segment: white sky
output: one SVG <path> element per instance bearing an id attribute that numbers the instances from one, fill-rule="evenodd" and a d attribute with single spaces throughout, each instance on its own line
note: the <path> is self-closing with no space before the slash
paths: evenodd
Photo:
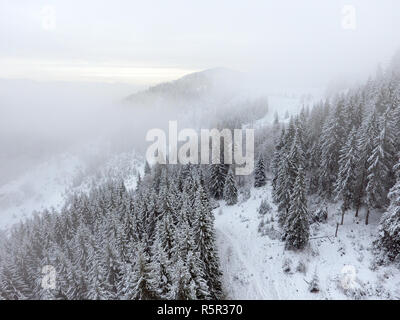
<path id="1" fill-rule="evenodd" d="M 268 74 L 271 79 L 288 79 L 300 83 L 304 81 L 322 82 L 338 76 L 352 76 L 373 70 L 379 62 L 386 63 L 400 46 L 400 0 L 325 1 L 317 0 L 279 0 L 272 1 L 196 0 L 140 0 L 83 0 L 44 1 L 38 0 L 0 0 L 0 78 L 17 78 L 22 79 L 103 82 L 117 82 L 143 85 L 174 79 L 191 72 L 219 66 L 245 71 L 255 71 Z M 343 5 L 353 5 L 356 10 L 356 29 L 351 30 L 342 28 Z M 53 10 L 56 19 L 51 18 Z"/>

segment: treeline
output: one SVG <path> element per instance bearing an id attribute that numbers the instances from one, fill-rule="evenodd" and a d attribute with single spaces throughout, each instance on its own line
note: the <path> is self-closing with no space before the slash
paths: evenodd
<path id="1" fill-rule="evenodd" d="M 178 166 L 156 165 L 151 168 L 147 165 L 143 179 L 139 179 L 137 189 L 132 191 L 126 189 L 122 180 L 111 180 L 101 187 L 93 187 L 89 193 L 78 193 L 71 197 L 60 211 L 46 210 L 12 228 L 7 235 L 3 234 L 0 244 L 0 298 L 6 299 L 223 299 L 220 268 L 215 243 L 214 217 L 211 208 L 208 188 L 203 175 L 203 170 L 197 166 Z M 41 270 L 46 265 L 54 266 L 56 273 L 56 285 L 54 289 L 43 287 Z"/>
<path id="2" fill-rule="evenodd" d="M 362 206 L 366 207 L 365 223 L 368 224 L 369 214 L 372 209 L 386 209 L 392 200 L 390 212 L 397 215 L 395 219 L 388 213 L 382 217 L 381 226 L 386 225 L 388 220 L 396 220 L 397 229 L 392 226 L 391 230 L 398 230 L 397 234 L 382 227 L 375 245 L 398 255 L 400 243 L 398 234 L 400 217 L 398 208 L 399 198 L 394 195 L 397 189 L 393 189 L 388 199 L 388 193 L 395 184 L 398 167 L 400 147 L 400 74 L 399 55 L 385 72 L 378 72 L 375 79 L 370 79 L 364 86 L 338 94 L 333 98 L 317 104 L 310 110 L 304 107 L 299 115 L 290 119 L 289 124 L 284 127 L 276 145 L 272 163 L 273 179 L 273 197 L 279 209 L 279 221 L 283 230 L 283 238 L 287 240 L 288 247 L 302 248 L 307 243 L 309 230 L 306 194 L 319 196 L 327 201 L 340 201 L 342 214 L 341 223 L 347 210 L 354 210 L 357 217 Z M 397 241 L 397 246 L 393 246 L 393 241 Z"/>

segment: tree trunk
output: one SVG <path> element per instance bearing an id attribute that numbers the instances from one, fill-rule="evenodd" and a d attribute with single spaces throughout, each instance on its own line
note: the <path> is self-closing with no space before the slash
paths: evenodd
<path id="1" fill-rule="evenodd" d="M 342 226 L 344 224 L 344 220 L 345 210 L 343 207 L 342 209 L 341 224 Z"/>
<path id="2" fill-rule="evenodd" d="M 358 217 L 359 213 L 359 211 L 361 204 L 361 200 L 363 192 L 364 183 L 365 177 L 365 170 L 364 170 L 362 178 L 362 180 L 360 188 L 358 195 L 358 197 L 357 201 L 355 217 Z"/>
<path id="3" fill-rule="evenodd" d="M 339 224 L 338 222 L 336 226 L 335 237 L 337 237 L 338 230 L 339 226 Z"/>
<path id="4" fill-rule="evenodd" d="M 370 211 L 368 207 L 366 215 L 365 224 L 368 225 L 369 221 L 369 215 Z"/>

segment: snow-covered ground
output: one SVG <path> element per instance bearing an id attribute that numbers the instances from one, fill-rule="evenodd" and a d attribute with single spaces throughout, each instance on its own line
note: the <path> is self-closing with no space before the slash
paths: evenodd
<path id="1" fill-rule="evenodd" d="M 275 113 L 278 114 L 279 122 L 288 122 L 290 118 L 285 118 L 286 112 L 289 116 L 298 114 L 303 106 L 307 106 L 312 107 L 314 103 L 318 102 L 322 97 L 322 89 L 314 89 L 310 88 L 308 91 L 304 88 L 304 93 L 292 94 L 274 94 L 268 95 L 268 103 L 269 109 L 267 114 L 262 118 L 255 121 L 252 127 L 259 128 L 271 124 L 274 120 Z M 311 93 L 305 94 L 308 92 L 313 92 Z"/>
<path id="2" fill-rule="evenodd" d="M 221 202 L 221 206 L 215 210 L 218 247 L 223 271 L 223 281 L 227 297 L 233 299 L 400 299 L 400 271 L 392 266 L 373 269 L 371 265 L 372 259 L 371 246 L 379 218 L 377 213 L 371 216 L 370 223 L 367 227 L 363 221 L 364 212 L 360 213 L 359 224 L 353 213 L 346 214 L 344 225 L 339 227 L 338 238 L 334 237 L 336 224 L 339 218 L 335 213 L 334 205 L 329 207 L 328 223 L 312 224 L 310 246 L 302 252 L 288 251 L 284 249 L 284 243 L 273 236 L 276 232 L 271 232 L 271 238 L 267 235 L 262 236 L 257 230 L 260 220 L 257 211 L 262 199 L 266 198 L 272 207 L 271 214 L 276 218 L 276 208 L 271 201 L 271 186 L 252 190 L 251 198 L 245 202 L 230 207 Z M 320 292 L 316 293 L 309 292 L 309 284 L 315 273 L 318 275 Z M 274 225 L 275 230 L 279 230 L 275 220 L 267 226 Z M 266 221 L 272 217 L 268 215 Z"/>

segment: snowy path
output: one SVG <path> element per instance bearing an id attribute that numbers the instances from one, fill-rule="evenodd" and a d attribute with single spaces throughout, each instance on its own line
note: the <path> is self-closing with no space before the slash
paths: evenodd
<path id="1" fill-rule="evenodd" d="M 227 257 L 227 260 L 223 261 L 224 271 L 225 274 L 231 274 L 238 270 L 242 276 L 242 284 L 246 284 L 240 292 L 240 296 L 234 298 L 253 299 L 278 299 L 277 291 L 272 283 L 265 281 L 253 258 L 251 248 L 246 247 L 246 242 L 239 243 L 239 240 L 230 235 L 228 231 L 219 229 L 217 235 L 220 243 L 225 243 L 225 248 L 227 251 L 223 256 Z M 231 279 L 239 281 L 241 280 L 240 279 Z"/>
<path id="2" fill-rule="evenodd" d="M 223 214 L 216 217 L 217 241 L 220 252 L 221 264 L 223 269 L 225 286 L 228 290 L 229 297 L 235 299 L 278 299 L 280 298 L 274 282 L 271 277 L 266 276 L 271 273 L 270 266 L 274 261 L 265 261 L 265 242 L 267 239 L 260 236 L 257 231 L 258 220 L 256 210 L 259 202 L 256 198 L 255 201 L 248 201 L 243 206 L 226 207 L 222 207 Z"/>
<path id="3" fill-rule="evenodd" d="M 271 185 L 258 189 L 252 189 L 252 197 L 244 203 L 233 206 L 226 206 L 221 201 L 221 207 L 215 210 L 215 222 L 217 242 L 223 275 L 223 284 L 228 299 L 352 299 L 356 298 L 367 299 L 378 299 L 387 298 L 398 299 L 400 294 L 400 271 L 392 267 L 382 267 L 375 270 L 371 269 L 372 254 L 369 249 L 376 229 L 376 220 L 368 226 L 354 222 L 353 214 L 348 214 L 345 218 L 345 225 L 341 226 L 337 238 L 322 238 L 310 241 L 310 247 L 301 252 L 285 251 L 283 242 L 278 239 L 272 239 L 268 236 L 261 236 L 258 231 L 259 218 L 257 210 L 262 199 L 266 198 L 273 207 L 273 215 L 276 216 L 275 209 L 271 202 Z M 342 271 L 345 266 L 352 266 L 356 270 L 355 281 L 357 290 L 355 294 L 344 291 L 340 284 L 340 280 L 343 275 Z M 335 208 L 332 206 L 328 223 L 313 226 L 312 236 L 324 236 L 333 234 L 336 225 Z M 315 272 L 319 275 L 320 293 L 309 293 L 308 284 Z M 286 259 L 290 261 L 290 268 L 289 272 L 284 272 L 282 267 Z"/>

